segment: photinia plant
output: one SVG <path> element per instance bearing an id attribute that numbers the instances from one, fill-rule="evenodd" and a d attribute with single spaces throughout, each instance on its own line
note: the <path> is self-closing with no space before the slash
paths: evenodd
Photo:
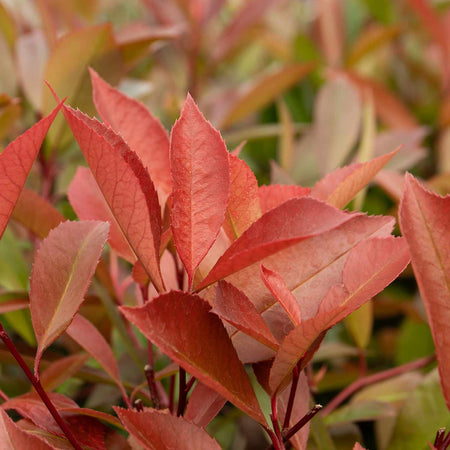
<path id="1" fill-rule="evenodd" d="M 219 132 L 206 120 L 189 94 L 169 136 L 160 123 L 144 106 L 109 85 L 91 69 L 94 102 L 102 122 L 57 100 L 56 109 L 8 146 L 0 156 L 0 230 L 2 234 L 16 205 L 15 218 L 44 239 L 36 252 L 30 280 L 29 308 L 37 343 L 33 372 L 2 326 L 0 336 L 36 390 L 13 398 L 4 397 L 3 410 L 14 410 L 24 418 L 13 423 L 2 410 L 1 438 L 15 447 L 36 445 L 45 448 L 146 448 L 215 449 L 221 446 L 204 430 L 228 402 L 262 426 L 273 448 L 306 448 L 310 421 L 321 409 L 320 405 L 311 406 L 311 374 L 305 374 L 329 329 L 377 295 L 399 275 L 412 260 L 430 316 L 444 392 L 449 398 L 444 334 L 447 306 L 435 297 L 448 295 L 446 222 L 440 219 L 448 202 L 426 192 L 408 175 L 399 221 L 405 237 L 393 237 L 394 218 L 341 210 L 370 182 L 396 152 L 331 172 L 312 188 L 282 185 L 258 186 L 255 176 L 236 151 L 229 153 Z M 68 190 L 68 198 L 80 221 L 67 221 L 42 199 L 32 200 L 32 192 L 21 190 L 47 131 L 60 109 L 89 166 L 78 168 Z M 98 372 L 119 390 L 122 398 L 112 405 L 117 416 L 92 408 L 80 407 L 68 397 L 52 390 L 80 369 L 87 359 L 84 353 L 65 356 L 42 367 L 47 350 L 59 339 L 81 348 L 96 361 Z M 91 282 L 130 356 L 127 365 L 138 365 L 143 382 L 124 380 L 108 338 L 80 307 L 87 302 Z M 101 256 L 108 241 L 109 266 Z M 443 450 L 448 439 L 443 436 L 435 447 Z"/>

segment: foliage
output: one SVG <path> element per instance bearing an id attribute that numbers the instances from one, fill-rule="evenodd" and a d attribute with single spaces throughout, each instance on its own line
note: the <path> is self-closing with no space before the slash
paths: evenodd
<path id="1" fill-rule="evenodd" d="M 209 1 L 4 1 L 0 1 L 0 140 L 4 148 L 0 155 L 0 358 L 0 440 L 7 448 L 78 449 L 252 448 L 345 449 L 450 448 L 450 364 L 448 346 L 450 225 L 449 170 L 449 5 L 428 0 L 287 2 L 282 0 Z"/>

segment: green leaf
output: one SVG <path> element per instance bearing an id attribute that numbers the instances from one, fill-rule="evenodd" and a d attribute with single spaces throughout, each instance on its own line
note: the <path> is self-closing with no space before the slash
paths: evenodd
<path id="1" fill-rule="evenodd" d="M 426 441 L 433 442 L 437 430 L 442 427 L 450 427 L 450 414 L 447 409 L 442 393 L 437 370 L 435 370 L 427 376 L 424 381 L 410 396 L 405 403 L 399 415 L 392 440 L 387 450 L 420 450 L 430 449 Z"/>

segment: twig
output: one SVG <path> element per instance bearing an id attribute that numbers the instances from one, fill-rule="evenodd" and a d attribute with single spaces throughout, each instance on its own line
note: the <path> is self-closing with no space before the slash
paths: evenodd
<path id="1" fill-rule="evenodd" d="M 80 446 L 66 423 L 60 415 L 52 402 L 43 388 L 40 382 L 27 365 L 4 329 L 0 322 L 0 337 L 12 355 L 16 360 L 33 386 L 43 402 L 69 441 L 76 450 L 82 450 L 81 446 Z"/>
<path id="2" fill-rule="evenodd" d="M 155 382 L 154 373 L 153 367 L 148 364 L 144 366 L 144 372 L 146 377 L 150 393 L 153 405 L 154 408 L 159 409 L 160 409 L 160 401 Z"/>
<path id="3" fill-rule="evenodd" d="M 327 416 L 349 397 L 363 387 L 407 372 L 416 369 L 426 366 L 434 360 L 436 356 L 425 357 L 400 366 L 362 378 L 357 380 L 342 391 L 322 410 L 322 416 Z"/>
<path id="4" fill-rule="evenodd" d="M 323 407 L 319 404 L 317 404 L 302 418 L 292 427 L 287 431 L 283 437 L 283 442 L 286 442 L 311 420 Z"/>

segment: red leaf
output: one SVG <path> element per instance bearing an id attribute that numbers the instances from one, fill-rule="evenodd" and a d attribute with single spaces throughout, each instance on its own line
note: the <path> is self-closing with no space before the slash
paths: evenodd
<path id="1" fill-rule="evenodd" d="M 136 440 L 136 441 L 146 449 L 159 450 L 166 449 L 189 450 L 221 450 L 219 444 L 202 429 L 187 421 L 182 417 L 176 417 L 169 414 L 168 412 L 155 410 L 148 408 L 140 412 L 114 407 L 114 409 L 127 430 Z"/>
<path id="2" fill-rule="evenodd" d="M 314 343 L 322 338 L 322 333 L 344 318 L 382 290 L 400 274 L 409 262 L 409 255 L 405 241 L 401 238 L 388 237 L 383 239 L 377 238 L 369 239 L 360 243 L 351 251 L 345 264 L 342 276 L 342 284 L 333 286 L 323 299 L 315 316 L 301 323 L 289 333 L 281 344 L 272 366 L 269 383 L 273 392 L 283 389 L 288 381 L 292 370 L 297 363 Z M 306 365 L 308 361 L 304 359 L 302 366 Z M 314 353 L 308 354 L 309 360 Z M 314 347 L 313 352 L 318 349 Z"/>
<path id="3" fill-rule="evenodd" d="M 78 167 L 77 171 L 68 189 L 68 196 L 70 203 L 77 215 L 82 220 L 102 220 L 110 223 L 110 232 L 108 241 L 113 249 L 122 257 L 132 263 L 136 262 L 136 257 L 122 232 L 93 176 L 91 171 L 84 167 Z"/>
<path id="4" fill-rule="evenodd" d="M 52 393 L 48 393 L 49 398 L 55 406 L 57 410 L 61 412 L 64 420 L 65 420 L 75 436 L 78 442 L 87 449 L 105 450 L 104 437 L 107 428 L 96 419 L 89 417 L 85 417 L 71 411 L 79 409 L 74 401 L 60 394 Z M 17 397 L 11 399 L 1 405 L 4 410 L 14 409 L 21 415 L 30 420 L 39 427 L 59 437 L 64 437 L 64 434 L 39 397 L 34 392 Z M 70 408 L 71 412 L 64 413 L 60 410 Z M 45 440 L 45 434 L 41 437 Z"/>
<path id="5" fill-rule="evenodd" d="M 150 176 L 158 191 L 161 205 L 171 192 L 172 185 L 169 156 L 169 140 L 167 132 L 160 123 L 143 104 L 127 96 L 111 86 L 100 77 L 94 70 L 90 69 L 94 102 L 101 119 L 114 130 L 121 135 L 130 148 L 136 153 L 149 172 Z"/>
<path id="6" fill-rule="evenodd" d="M 227 277 L 227 281 L 245 293 L 262 315 L 275 337 L 280 341 L 293 328 L 292 323 L 280 305 L 267 289 L 260 276 L 260 264 L 279 273 L 297 300 L 301 308 L 303 321 L 316 315 L 319 303 L 331 286 L 342 283 L 342 272 L 350 251 L 363 240 L 375 236 L 384 237 L 390 235 L 394 222 L 393 218 L 378 216 L 369 217 L 363 214 L 340 212 L 347 215 L 349 220 L 337 227 L 320 234 L 296 243 L 264 258 Z M 232 336 L 234 345 L 242 361 L 247 362 L 259 361 L 273 357 L 274 352 L 239 332 Z"/>
<path id="7" fill-rule="evenodd" d="M 264 213 L 280 205 L 290 199 L 303 197 L 309 195 L 311 188 L 293 185 L 282 185 L 276 184 L 274 185 L 264 185 L 259 187 L 259 197 L 260 199 L 262 212 Z"/>
<path id="8" fill-rule="evenodd" d="M 241 331 L 274 350 L 278 349 L 278 343 L 262 317 L 253 304 L 243 293 L 232 285 L 224 281 L 219 281 L 216 289 L 216 293 L 212 311 L 222 319 L 228 322 Z"/>
<path id="9" fill-rule="evenodd" d="M 261 217 L 261 209 L 258 191 L 258 184 L 255 176 L 246 163 L 233 155 L 230 155 L 231 186 L 230 193 L 230 197 L 227 209 L 227 219 L 224 223 L 225 230 L 229 238 L 233 240 L 241 235 L 253 223 Z"/>
<path id="10" fill-rule="evenodd" d="M 52 112 L 8 145 L 0 155 L 0 239 L 3 234 L 32 166 L 48 130 L 61 106 L 59 104 Z"/>
<path id="11" fill-rule="evenodd" d="M 207 427 L 212 420 L 216 417 L 226 403 L 226 399 L 218 393 L 201 382 L 197 382 L 189 398 L 189 400 L 184 417 L 187 420 L 198 426 L 203 428 Z"/>
<path id="12" fill-rule="evenodd" d="M 64 216 L 49 202 L 34 192 L 24 187 L 12 213 L 12 218 L 28 229 L 37 236 L 43 239 L 48 235 L 49 231 L 57 226 L 62 222 L 66 220 Z"/>
<path id="13" fill-rule="evenodd" d="M 350 219 L 350 216 L 321 202 L 308 198 L 301 198 L 287 201 L 278 207 L 264 214 L 259 220 L 252 224 L 250 228 L 227 249 L 207 276 L 196 288 L 199 290 L 216 281 L 242 269 L 268 256 L 308 238 L 339 226 Z"/>
<path id="14" fill-rule="evenodd" d="M 83 353 L 79 354 L 75 354 L 58 360 L 50 364 L 42 373 L 40 377 L 40 382 L 45 391 L 51 391 L 78 372 L 90 357 Z"/>
<path id="15" fill-rule="evenodd" d="M 20 429 L 8 416 L 5 411 L 0 409 L 0 436 L 1 448 L 6 449 L 23 449 L 44 450 L 52 450 L 53 448 L 38 438 Z"/>
<path id="16" fill-rule="evenodd" d="M 113 353 L 110 347 L 100 332 L 96 329 L 94 325 L 81 315 L 77 314 L 68 328 L 66 329 L 66 333 L 91 355 L 106 371 L 119 386 L 124 393 L 124 389 L 120 380 L 119 369 Z"/>
<path id="17" fill-rule="evenodd" d="M 35 372 L 38 373 L 40 359 L 44 350 L 60 336 L 69 325 L 84 299 L 108 235 L 109 224 L 102 222 L 72 222 L 66 221 L 51 231 L 36 253 L 30 283 L 30 308 L 33 327 L 37 338 L 38 346 L 35 362 Z"/>
<path id="18" fill-rule="evenodd" d="M 222 323 L 216 315 L 210 313 L 211 308 L 208 303 L 196 295 L 178 291 L 173 291 L 166 294 L 161 295 L 139 308 L 121 307 L 120 309 L 127 319 L 137 326 L 141 332 L 173 360 L 202 382 L 219 393 L 243 411 L 263 424 L 264 419 L 244 367 L 240 362 Z"/>
<path id="19" fill-rule="evenodd" d="M 264 283 L 286 312 L 294 325 L 298 325 L 302 321 L 302 317 L 300 308 L 295 297 L 290 290 L 281 276 L 276 272 L 266 268 L 261 263 L 261 276 Z"/>
<path id="20" fill-rule="evenodd" d="M 173 182 L 173 201 L 171 213 L 171 223 L 175 245 L 188 274 L 189 280 L 191 286 L 195 270 L 214 242 L 223 223 L 230 193 L 230 173 L 228 153 L 225 144 L 220 135 L 205 119 L 195 104 L 192 98 L 188 95 L 180 117 L 173 127 L 171 137 L 171 163 Z"/>
<path id="21" fill-rule="evenodd" d="M 441 197 L 425 189 L 408 173 L 405 178 L 405 190 L 400 205 L 399 218 L 401 231 L 407 240 L 411 255 L 412 265 L 427 313 L 435 345 L 441 383 L 447 406 L 450 410 L 450 359 L 449 355 L 450 337 L 448 330 L 448 326 L 450 319 L 450 243 L 449 235 L 450 223 L 450 197 Z"/>
<path id="22" fill-rule="evenodd" d="M 156 192 L 149 176 L 138 157 L 129 148 L 120 137 L 95 119 L 91 119 L 80 112 L 64 106 L 63 113 L 78 143 L 111 211 L 134 252 L 144 267 L 158 291 L 164 290 L 164 286 L 161 276 L 159 265 L 159 253 L 161 229 L 161 213 Z"/>
<path id="23" fill-rule="evenodd" d="M 339 208 L 345 207 L 375 176 L 390 160 L 397 153 L 399 149 L 381 156 L 364 163 L 356 163 L 339 169 L 327 175 L 314 186 L 311 193 L 311 197 L 322 200 Z"/>

